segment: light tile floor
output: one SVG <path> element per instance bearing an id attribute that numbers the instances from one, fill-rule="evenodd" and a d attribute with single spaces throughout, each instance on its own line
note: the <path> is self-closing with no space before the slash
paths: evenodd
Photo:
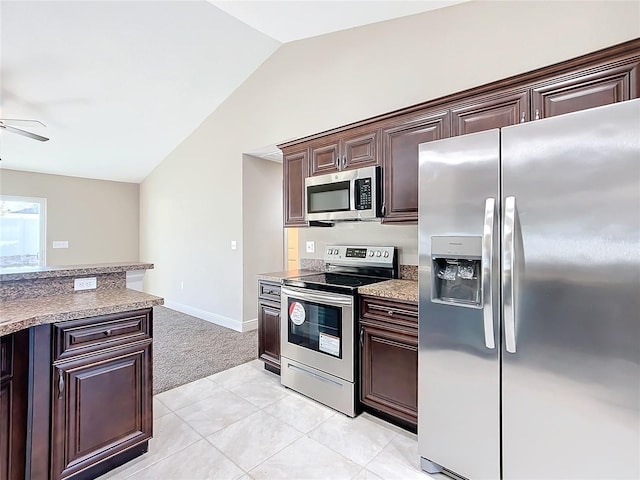
<path id="1" fill-rule="evenodd" d="M 418 469 L 419 457 L 416 436 L 368 414 L 351 419 L 280 385 L 280 377 L 265 370 L 261 361 L 256 360 L 154 396 L 154 437 L 150 442 L 149 452 L 101 477 L 100 480 L 141 479 L 183 480 L 225 479 L 254 480 L 271 479 L 343 479 L 366 480 L 395 479 L 410 480 L 447 479 L 442 475 L 428 475 Z"/>

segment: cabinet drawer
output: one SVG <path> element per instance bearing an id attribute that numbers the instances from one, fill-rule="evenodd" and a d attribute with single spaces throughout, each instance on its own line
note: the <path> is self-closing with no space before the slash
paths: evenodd
<path id="1" fill-rule="evenodd" d="M 260 299 L 269 300 L 275 302 L 280 303 L 281 285 L 275 282 L 259 281 L 259 290 L 258 295 Z"/>
<path id="2" fill-rule="evenodd" d="M 150 322 L 151 314 L 151 308 L 137 311 L 100 316 L 65 322 L 54 325 L 54 361 L 77 355 L 81 355 L 103 349 L 150 338 L 151 334 Z"/>
<path id="3" fill-rule="evenodd" d="M 0 338 L 0 379 L 5 379 L 5 377 L 9 377 L 11 375 L 12 367 L 12 353 L 13 335 L 8 335 Z"/>
<path id="4" fill-rule="evenodd" d="M 418 324 L 418 307 L 416 303 L 390 299 L 379 297 L 373 297 L 363 296 L 361 299 L 361 317 L 365 320 L 376 320 L 395 325 L 417 328 Z"/>

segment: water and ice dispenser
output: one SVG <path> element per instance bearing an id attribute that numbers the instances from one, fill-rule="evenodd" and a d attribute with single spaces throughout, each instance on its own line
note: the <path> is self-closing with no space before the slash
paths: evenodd
<path id="1" fill-rule="evenodd" d="M 482 249 L 482 236 L 432 236 L 431 241 L 432 275 L 432 284 L 431 298 L 432 302 L 454 305 L 472 308 L 482 308 L 482 296 L 481 283 L 482 267 L 481 261 Z"/>

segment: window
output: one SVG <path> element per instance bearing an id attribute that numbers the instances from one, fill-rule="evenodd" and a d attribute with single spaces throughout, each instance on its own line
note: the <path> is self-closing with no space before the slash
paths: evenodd
<path id="1" fill-rule="evenodd" d="M 0 200 L 0 267 L 45 266 L 45 237 L 46 199 L 40 198 L 20 197 L 1 195 Z"/>

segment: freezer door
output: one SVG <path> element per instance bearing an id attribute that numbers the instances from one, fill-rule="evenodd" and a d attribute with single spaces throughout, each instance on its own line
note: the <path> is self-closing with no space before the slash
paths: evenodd
<path id="1" fill-rule="evenodd" d="M 503 479 L 640 479 L 640 99 L 502 129 L 503 204 L 505 212 L 503 240 L 505 250 L 503 263 L 504 339 L 502 378 Z"/>
<path id="2" fill-rule="evenodd" d="M 497 218 L 499 194 L 499 130 L 495 130 L 421 144 L 419 158 L 419 344 L 418 439 L 423 468 L 428 471 L 439 470 L 440 466 L 466 478 L 495 480 L 500 477 L 499 398 L 499 335 L 497 302 L 499 290 L 499 222 Z M 472 293 L 479 286 L 479 296 Z"/>

